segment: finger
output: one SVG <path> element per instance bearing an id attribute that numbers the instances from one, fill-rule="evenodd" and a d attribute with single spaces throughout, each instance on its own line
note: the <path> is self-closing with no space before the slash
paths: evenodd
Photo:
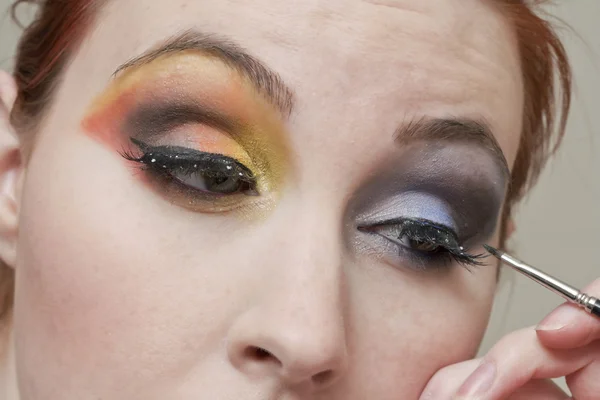
<path id="1" fill-rule="evenodd" d="M 462 382 L 476 369 L 482 360 L 471 360 L 464 362 L 452 365 L 439 370 L 429 381 L 419 400 L 427 400 L 460 399 L 454 396 Z M 520 388 L 507 400 L 565 400 L 570 398 L 550 380 L 534 380 Z"/>
<path id="2" fill-rule="evenodd" d="M 600 396 L 600 362 L 596 362 L 566 377 L 566 382 L 575 399 L 581 400 L 594 399 L 598 399 Z"/>
<path id="3" fill-rule="evenodd" d="M 600 342 L 593 343 L 587 346 L 569 350 L 562 350 L 550 349 L 542 345 L 538 339 L 534 329 L 529 328 L 524 330 L 515 332 L 507 336 L 497 343 L 484 358 L 484 361 L 473 374 L 466 380 L 457 393 L 464 398 L 497 400 L 504 399 L 532 380 L 553 378 L 570 375 L 589 367 L 598 368 L 594 364 L 595 359 L 600 361 Z M 576 399 L 581 400 L 597 399 L 597 397 L 585 397 L 592 389 L 587 386 L 588 380 L 578 382 L 570 387 Z"/>
<path id="4" fill-rule="evenodd" d="M 477 359 L 463 362 L 451 365 L 439 370 L 429 381 L 419 400 L 428 400 L 449 399 L 459 388 L 462 383 L 470 374 L 474 372 L 481 362 L 481 360 Z"/>
<path id="5" fill-rule="evenodd" d="M 538 337 L 542 344 L 548 347 L 558 349 L 566 349 L 584 346 L 595 340 L 600 340 L 600 318 L 589 314 L 576 305 L 567 303 L 560 306 L 551 313 L 540 323 L 536 329 Z M 584 292 L 596 297 L 600 297 L 600 278 L 584 289 Z"/>
<path id="6" fill-rule="evenodd" d="M 555 383 L 550 380 L 535 380 L 530 382 L 513 394 L 506 400 L 567 400 L 572 398 L 565 394 Z"/>

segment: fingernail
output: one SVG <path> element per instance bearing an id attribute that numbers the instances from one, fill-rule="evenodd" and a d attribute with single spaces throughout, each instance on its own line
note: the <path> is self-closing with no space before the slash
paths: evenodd
<path id="1" fill-rule="evenodd" d="M 496 366 L 491 362 L 486 361 L 479 366 L 466 380 L 457 392 L 457 398 L 462 399 L 466 399 L 483 394 L 491 388 L 495 378 L 496 372 Z"/>
<path id="2" fill-rule="evenodd" d="M 581 315 L 582 311 L 576 307 L 571 305 L 563 305 L 554 311 L 549 315 L 545 318 L 542 321 L 536 328 L 536 330 L 547 331 L 556 331 L 564 328 L 572 323 L 576 322 L 577 318 Z"/>

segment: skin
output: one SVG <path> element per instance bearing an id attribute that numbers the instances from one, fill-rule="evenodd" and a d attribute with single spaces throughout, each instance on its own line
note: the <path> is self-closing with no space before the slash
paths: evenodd
<path id="1" fill-rule="evenodd" d="M 600 391 L 598 377 L 600 373 L 600 325 L 597 318 L 586 313 L 573 304 L 563 304 L 553 311 L 536 326 L 530 327 L 511 333 L 503 338 L 481 359 L 471 360 L 446 367 L 436 373 L 422 395 L 421 399 L 458 399 L 562 400 L 566 399 L 593 400 L 597 398 Z M 549 379 L 564 377 L 573 398 L 567 395 Z M 597 297 L 600 293 L 600 280 L 596 280 L 582 291 Z"/>
<path id="2" fill-rule="evenodd" d="M 523 96 L 515 39 L 504 17 L 482 0 L 297 2 L 292 14 L 288 3 L 276 1 L 182 1 L 133 0 L 114 2 L 103 9 L 97 24 L 69 66 L 29 158 L 15 161 L 9 156 L 25 148 L 8 125 L 2 129 L 1 258 L 16 271 L 16 301 L 4 363 L 4 384 L 10 399 L 345 399 L 419 399 L 434 374 L 475 355 L 486 326 L 496 283 L 496 268 L 483 266 L 471 273 L 456 265 L 444 273 L 417 271 L 373 255 L 353 240 L 353 202 L 385 160 L 403 159 L 408 150 L 394 143 L 393 132 L 405 119 L 452 116 L 484 119 L 489 125 L 510 166 L 514 163 L 521 129 Z M 227 35 L 271 67 L 295 91 L 296 107 L 290 118 L 259 113 L 257 125 L 271 132 L 269 142 L 282 140 L 289 150 L 278 172 L 281 177 L 274 206 L 258 219 L 242 219 L 180 207 L 147 186 L 118 153 L 114 141 L 83 122 L 98 111 L 98 99 L 107 94 L 116 67 L 183 29 L 194 28 Z M 434 378 L 429 388 L 450 397 L 474 368 L 458 364 L 451 387 Z M 253 110 L 266 107 L 260 96 L 245 93 L 243 101 Z M 489 171 L 489 156 L 473 147 L 478 165 Z M 5 88 L 2 101 L 11 109 L 14 90 Z M 266 349 L 268 356 L 256 358 L 254 348 Z M 486 241 L 497 245 L 497 230 Z M 224 139 L 211 133 L 215 147 Z M 228 142 L 226 147 L 234 154 L 236 145 Z"/>
<path id="3" fill-rule="evenodd" d="M 280 193 L 278 189 L 287 170 L 285 160 L 290 155 L 282 137 L 284 129 L 279 113 L 248 83 L 217 60 L 199 52 L 187 50 L 160 57 L 151 63 L 133 67 L 121 73 L 93 103 L 82 122 L 81 127 L 86 134 L 113 149 L 123 149 L 134 154 L 139 151 L 131 143 L 131 136 L 154 145 L 177 145 L 204 152 L 219 154 L 232 157 L 250 169 L 257 178 L 257 189 L 261 192 L 271 194 L 260 201 L 260 209 L 271 210 L 274 202 L 273 194 Z M 224 128 L 190 122 L 171 130 L 167 138 L 154 130 L 156 123 L 143 124 L 146 118 L 132 118 L 143 103 L 151 115 L 163 115 L 156 111 L 157 105 L 171 104 L 182 99 L 184 103 L 209 108 L 234 120 L 231 124 L 240 125 L 226 134 Z M 204 211 L 217 211 L 227 207 L 199 207 Z M 198 77 L 199 70 L 203 76 Z"/>

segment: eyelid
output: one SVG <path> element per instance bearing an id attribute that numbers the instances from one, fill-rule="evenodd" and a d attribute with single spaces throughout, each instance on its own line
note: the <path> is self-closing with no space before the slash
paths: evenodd
<path id="1" fill-rule="evenodd" d="M 443 224 L 435 223 L 437 222 L 424 218 L 402 217 L 399 217 L 391 219 L 377 222 L 371 225 L 373 227 L 378 227 L 390 225 L 401 225 L 407 222 L 416 222 L 422 224 L 422 226 L 429 226 L 435 228 L 444 230 L 455 233 L 454 228 L 447 226 Z"/>
<path id="2" fill-rule="evenodd" d="M 129 136 L 152 143 L 184 143 L 201 151 L 222 154 L 235 159 L 250 169 L 259 179 L 260 192 L 274 192 L 274 186 L 280 184 L 283 172 L 282 154 L 274 152 L 273 144 L 270 136 L 266 136 L 267 132 L 235 116 L 230 115 L 217 109 L 187 98 L 155 104 L 142 104 L 125 120 L 123 129 Z"/>
<path id="3" fill-rule="evenodd" d="M 137 146 L 144 154 L 139 157 L 126 153 L 126 158 L 131 160 L 148 164 L 144 158 L 148 158 L 150 163 L 159 162 L 164 163 L 163 167 L 167 168 L 167 163 L 169 168 L 177 167 L 186 168 L 194 167 L 198 171 L 205 171 L 218 167 L 222 167 L 220 172 L 224 175 L 233 177 L 237 175 L 244 180 L 255 183 L 256 177 L 252 170 L 241 162 L 234 158 L 221 154 L 204 152 L 194 149 L 181 146 L 151 146 L 135 138 L 130 138 L 131 142 Z"/>
<path id="4" fill-rule="evenodd" d="M 261 195 L 257 187 L 256 179 L 250 170 L 233 158 L 217 154 L 201 152 L 194 149 L 172 146 L 152 146 L 133 138 L 131 142 L 139 146 L 136 153 L 125 151 L 121 153 L 124 158 L 137 164 L 144 172 L 142 181 L 159 194 L 173 204 L 192 211 L 204 213 L 218 213 L 247 210 L 256 207 L 260 204 L 265 204 L 262 199 L 270 200 Z M 236 181 L 242 185 L 230 192 L 221 192 L 217 190 L 203 190 L 192 184 L 188 184 L 187 177 L 193 177 L 214 182 L 218 185 L 226 181 Z M 238 177 L 237 172 L 242 172 L 243 176 Z M 182 158 L 177 158 L 177 154 L 183 154 Z M 248 200 L 252 197 L 258 200 Z M 231 170 L 226 168 L 232 166 Z"/>
<path id="5" fill-rule="evenodd" d="M 389 240 L 389 235 L 386 235 L 386 227 L 390 229 L 398 229 L 401 233 L 406 233 L 406 229 L 410 229 L 412 227 L 407 225 L 411 224 L 413 229 L 416 226 L 422 229 L 426 229 L 437 230 L 442 232 L 453 238 L 456 243 L 457 248 L 461 246 L 459 243 L 461 243 L 459 236 L 453 228 L 440 224 L 438 224 L 430 220 L 421 218 L 399 217 L 401 218 L 392 219 L 385 221 L 378 222 L 375 224 L 367 226 L 359 226 L 358 231 L 379 235 Z"/>
<path id="6" fill-rule="evenodd" d="M 447 226 L 456 232 L 458 228 L 454 210 L 445 200 L 433 194 L 422 191 L 406 191 L 389 197 L 380 202 L 370 209 L 369 213 L 364 213 L 358 216 L 357 220 L 360 225 L 371 225 L 380 224 L 385 222 L 410 218 L 427 220 L 437 224 Z"/>
<path id="7" fill-rule="evenodd" d="M 184 148 L 188 148 L 207 153 L 221 154 L 235 159 L 252 170 L 257 171 L 255 163 L 248 151 L 241 142 L 228 132 L 206 124 L 202 120 L 194 121 L 188 114 L 181 118 L 176 114 L 169 113 L 167 108 L 162 111 L 161 108 L 149 110 L 149 106 L 141 106 L 142 110 L 146 107 L 146 111 L 137 111 L 133 113 L 137 117 L 131 117 L 126 124 L 132 126 L 125 129 L 128 136 L 143 143 L 148 143 L 156 147 L 160 145 L 169 146 L 178 146 Z"/>
<path id="8" fill-rule="evenodd" d="M 133 136 L 151 138 L 157 135 L 161 135 L 179 126 L 191 123 L 202 124 L 216 129 L 228 135 L 235 136 L 243 126 L 233 118 L 222 113 L 196 103 L 174 103 L 143 105 L 130 116 L 126 121 L 126 125 L 129 130 L 137 133 Z"/>

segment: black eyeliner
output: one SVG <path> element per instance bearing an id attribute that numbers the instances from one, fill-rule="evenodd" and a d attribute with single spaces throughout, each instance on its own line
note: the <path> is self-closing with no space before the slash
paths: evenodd
<path id="1" fill-rule="evenodd" d="M 470 254 L 460 243 L 457 235 L 452 228 L 443 225 L 437 224 L 429 220 L 417 218 L 400 218 L 392 220 L 385 221 L 366 227 L 358 227 L 360 231 L 371 233 L 381 236 L 401 248 L 411 252 L 414 255 L 429 259 L 431 261 L 455 261 L 466 267 L 475 266 L 480 266 L 484 264 L 481 259 L 485 257 L 483 254 Z M 401 240 L 404 236 L 414 242 L 433 246 L 435 251 L 424 251 L 407 247 Z M 395 237 L 378 232 L 377 228 L 384 226 L 397 226 L 400 230 L 398 237 Z"/>
<path id="2" fill-rule="evenodd" d="M 137 151 L 122 151 L 122 156 L 126 159 L 144 166 L 147 171 L 156 176 L 177 180 L 176 175 L 192 175 L 197 174 L 220 184 L 230 180 L 236 181 L 241 191 L 248 195 L 259 195 L 256 189 L 257 180 L 252 171 L 234 158 L 220 154 L 204 152 L 181 146 L 153 146 L 134 138 L 130 138 L 131 142 L 141 151 L 142 155 L 136 155 Z M 180 185 L 186 185 L 180 181 Z"/>

